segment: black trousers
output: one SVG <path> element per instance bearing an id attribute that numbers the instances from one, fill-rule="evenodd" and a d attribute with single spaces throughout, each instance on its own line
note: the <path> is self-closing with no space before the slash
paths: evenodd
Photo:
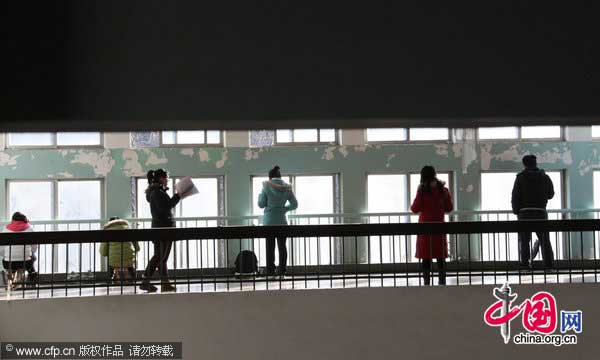
<path id="1" fill-rule="evenodd" d="M 421 265 L 422 267 L 423 277 L 424 281 L 424 285 L 430 285 L 431 281 L 431 277 L 432 259 L 422 259 Z M 446 285 L 446 281 L 445 260 L 444 258 L 438 258 L 437 263 L 439 275 L 439 285 Z"/>
<path id="2" fill-rule="evenodd" d="M 266 238 L 266 270 L 270 273 L 275 271 L 275 238 L 274 237 L 270 238 Z M 279 267 L 280 271 L 286 271 L 287 259 L 286 237 L 277 237 L 277 243 L 279 255 Z"/>
<path id="3" fill-rule="evenodd" d="M 145 277 L 152 277 L 157 268 L 162 279 L 166 279 L 168 276 L 168 271 L 167 262 L 171 251 L 172 245 L 172 241 L 152 241 L 154 246 L 154 254 L 149 261 L 144 273 Z"/>
<path id="4" fill-rule="evenodd" d="M 545 268 L 546 267 L 552 267 L 554 258 L 553 250 L 550 241 L 549 232 L 536 232 L 539 241 Z M 532 235 L 531 232 L 523 232 L 519 234 L 519 253 L 521 265 L 528 265 L 531 257 L 531 239 Z M 543 220 L 547 219 L 547 212 L 543 210 L 528 210 L 522 211 L 518 214 L 518 220 Z"/>

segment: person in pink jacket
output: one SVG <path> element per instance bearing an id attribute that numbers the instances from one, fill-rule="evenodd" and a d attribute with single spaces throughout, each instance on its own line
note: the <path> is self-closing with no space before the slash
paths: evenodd
<path id="1" fill-rule="evenodd" d="M 13 245 L 9 246 L 0 246 L 0 253 L 2 256 L 2 264 L 5 269 L 11 271 L 11 272 L 24 269 L 28 272 L 28 282 L 33 283 L 37 280 L 37 273 L 35 270 L 34 263 L 36 259 L 35 254 L 37 250 L 37 245 Z M 3 230 L 3 232 L 32 232 L 33 230 L 26 216 L 19 212 L 15 212 L 12 216 L 12 221 Z"/>

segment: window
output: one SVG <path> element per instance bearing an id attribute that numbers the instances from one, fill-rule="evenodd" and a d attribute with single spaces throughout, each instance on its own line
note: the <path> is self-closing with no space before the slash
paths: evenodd
<path id="1" fill-rule="evenodd" d="M 449 140 L 449 128 L 408 128 L 410 129 L 402 128 L 377 128 L 371 129 L 370 127 L 367 131 L 367 142 L 394 142 L 415 141 L 445 141 Z"/>
<path id="2" fill-rule="evenodd" d="M 491 140 L 522 139 L 561 139 L 562 137 L 561 126 L 524 126 L 520 127 L 494 127 L 478 128 L 478 136 L 480 140 Z"/>
<path id="3" fill-rule="evenodd" d="M 75 220 L 89 220 L 91 221 L 55 225 L 51 223 L 34 225 L 34 231 L 45 231 L 56 230 L 60 231 L 77 230 L 97 230 L 101 228 L 99 221 L 102 217 L 103 210 L 102 195 L 102 180 L 68 180 L 46 181 L 20 181 L 10 180 L 8 184 L 9 214 L 19 211 L 25 214 L 32 221 Z M 57 246 L 47 245 L 42 245 L 38 251 L 38 265 L 40 273 L 63 272 L 84 272 L 94 270 L 100 270 L 101 261 L 96 260 L 100 244 L 70 244 Z"/>
<path id="4" fill-rule="evenodd" d="M 225 216 L 224 205 L 224 177 L 220 176 L 191 178 L 200 193 L 182 200 L 175 208 L 174 214 L 177 219 L 177 227 L 217 227 L 220 223 L 215 217 Z M 220 240 L 188 240 L 179 242 L 170 255 L 169 262 L 169 267 L 178 269 L 195 268 L 214 268 L 224 261 L 224 243 Z M 151 214 L 149 204 L 146 199 L 147 179 L 137 178 L 136 183 L 136 216 L 140 219 L 151 219 Z M 141 250 L 138 256 L 138 269 L 142 270 L 152 254 L 153 248 L 147 248 L 148 244 L 140 244 Z M 169 196 L 173 195 L 174 185 L 182 178 L 173 176 L 169 181 Z M 151 226 L 151 221 L 138 221 L 136 226 L 147 228 Z M 195 219 L 197 218 L 209 218 L 207 219 Z M 177 258 L 177 264 L 173 263 Z M 187 262 L 189 258 L 189 266 Z"/>
<path id="5" fill-rule="evenodd" d="M 410 211 L 409 207 L 416 195 L 420 180 L 420 174 L 409 174 L 367 175 L 368 213 L 391 213 L 393 214 L 370 216 L 369 223 L 418 222 L 418 215 L 403 215 L 394 213 L 406 213 Z M 370 237 L 370 263 L 415 262 L 416 236 L 405 237 L 395 236 Z M 450 173 L 438 173 L 438 178 L 445 183 L 447 188 L 451 189 Z"/>
<path id="6" fill-rule="evenodd" d="M 517 217 L 511 213 L 501 213 L 498 211 L 512 211 L 511 201 L 512 191 L 517 172 L 507 172 L 487 173 L 481 173 L 481 210 L 485 212 L 480 219 L 484 221 L 509 220 L 516 220 Z M 484 260 L 518 260 L 518 234 L 510 233 L 512 234 L 495 234 L 496 236 L 489 234 L 483 234 L 481 254 Z M 552 179 L 555 194 L 554 198 L 548 201 L 547 209 L 561 209 L 563 204 L 562 183 L 562 173 L 559 171 L 550 171 L 546 174 Z M 562 234 L 550 233 L 551 241 L 557 259 L 560 259 L 563 253 Z M 549 213 L 549 219 L 559 219 L 561 214 Z"/>
<path id="7" fill-rule="evenodd" d="M 298 202 L 298 208 L 292 213 L 299 215 L 289 221 L 290 224 L 329 224 L 335 222 L 335 218 L 328 216 L 308 216 L 318 214 L 332 214 L 340 211 L 338 175 L 296 175 L 294 176 L 284 176 L 283 180 L 292 185 Z M 324 238 L 313 237 L 315 238 L 300 238 L 288 239 L 288 264 L 303 265 L 323 265 L 330 264 L 334 261 L 336 241 L 334 238 L 322 237 Z M 263 210 L 258 207 L 258 197 L 262 189 L 262 183 L 269 178 L 255 175 L 252 179 L 252 192 L 253 214 L 262 216 Z M 266 257 L 264 239 L 254 239 L 254 248 L 259 256 L 260 265 L 264 267 Z"/>
<path id="8" fill-rule="evenodd" d="M 275 143 L 278 144 L 307 143 L 333 143 L 337 142 L 337 135 L 335 129 L 277 129 L 275 136 Z"/>
<path id="9" fill-rule="evenodd" d="M 222 144 L 222 135 L 221 131 L 215 130 L 200 130 L 196 131 L 161 131 L 161 144 L 164 145 L 218 145 Z"/>
<path id="10" fill-rule="evenodd" d="M 600 125 L 594 125 L 590 128 L 592 128 L 592 138 L 600 138 Z"/>
<path id="11" fill-rule="evenodd" d="M 7 145 L 10 147 L 82 147 L 90 146 L 94 147 L 102 145 L 102 138 L 100 132 L 69 132 L 47 133 L 39 133 L 24 132 L 20 133 L 8 133 L 8 141 Z"/>
<path id="12" fill-rule="evenodd" d="M 367 142 L 383 142 L 406 141 L 408 138 L 408 134 L 407 129 L 401 128 L 380 128 L 372 129 L 368 128 L 367 131 Z"/>
<path id="13" fill-rule="evenodd" d="M 522 126 L 521 129 L 521 139 L 559 139 L 562 137 L 561 132 L 561 126 Z"/>
<path id="14" fill-rule="evenodd" d="M 449 139 L 449 128 L 409 128 L 409 141 L 445 141 Z"/>
<path id="15" fill-rule="evenodd" d="M 597 170 L 593 172 L 593 207 L 596 209 L 600 208 L 600 171 Z M 600 258 L 600 233 L 596 233 L 595 237 L 596 241 L 595 248 L 595 257 L 596 259 Z M 598 214 L 596 211 L 594 214 L 594 218 L 598 218 Z"/>
<path id="16" fill-rule="evenodd" d="M 496 139 L 519 139 L 519 134 L 518 127 L 488 127 L 484 128 L 478 128 L 478 135 L 479 139 L 491 139 L 489 140 Z"/>
<path id="17" fill-rule="evenodd" d="M 370 213 L 406 212 L 408 210 L 407 185 L 407 175 L 368 175 L 367 184 L 367 188 L 368 202 L 367 206 Z"/>

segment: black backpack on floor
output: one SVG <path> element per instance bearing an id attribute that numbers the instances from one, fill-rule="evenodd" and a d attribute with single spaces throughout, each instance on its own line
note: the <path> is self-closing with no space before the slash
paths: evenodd
<path id="1" fill-rule="evenodd" d="M 235 261 L 236 274 L 245 275 L 250 275 L 254 274 L 258 272 L 258 261 L 256 256 L 253 251 L 249 250 L 242 250 L 238 255 Z"/>

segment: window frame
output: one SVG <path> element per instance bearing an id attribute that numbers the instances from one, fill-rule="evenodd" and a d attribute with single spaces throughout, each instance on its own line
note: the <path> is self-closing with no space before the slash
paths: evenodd
<path id="1" fill-rule="evenodd" d="M 52 183 L 52 219 L 29 219 L 32 221 L 63 221 L 58 218 L 58 205 L 59 201 L 58 186 L 59 182 L 95 181 L 100 181 L 100 198 L 101 202 L 100 207 L 100 212 L 101 216 L 98 220 L 100 222 L 106 218 L 106 191 L 105 186 L 106 182 L 104 178 L 90 178 L 86 177 L 84 178 L 52 179 L 22 179 L 18 178 L 10 179 L 6 179 L 5 184 L 6 197 L 5 202 L 6 215 L 8 219 L 11 216 L 10 211 L 10 184 L 14 182 L 23 183 L 30 182 L 28 183 L 37 182 L 48 182 Z M 95 220 L 97 219 L 82 219 L 85 220 Z"/>
<path id="2" fill-rule="evenodd" d="M 565 127 L 558 125 L 548 125 L 551 126 L 559 126 L 560 130 L 560 135 L 556 138 L 522 138 L 522 126 L 507 126 L 510 127 L 517 127 L 517 138 L 507 138 L 491 139 L 483 138 L 485 139 L 480 138 L 479 131 L 481 127 L 477 127 L 477 132 L 476 136 L 477 142 L 512 142 L 516 141 L 535 142 L 547 142 L 564 141 L 565 137 Z"/>
<path id="3" fill-rule="evenodd" d="M 159 147 L 170 148 L 178 148 L 201 147 L 216 147 L 214 148 L 224 147 L 224 130 L 208 130 L 205 129 L 201 130 L 169 130 L 159 131 Z M 180 131 L 203 131 L 204 143 L 189 143 L 183 144 L 177 143 L 177 133 Z M 209 144 L 207 142 L 207 131 L 219 131 L 219 143 Z M 171 131 L 175 133 L 175 144 L 165 144 L 163 141 L 163 132 L 168 132 Z"/>
<path id="4" fill-rule="evenodd" d="M 335 140 L 332 142 L 324 142 L 320 141 L 321 135 L 321 130 L 330 130 L 330 128 L 311 128 L 307 129 L 274 129 L 274 142 L 272 146 L 278 146 L 285 147 L 303 145 L 328 145 L 326 144 L 338 145 L 340 140 L 339 129 L 334 129 Z M 294 142 L 294 130 L 314 130 L 317 129 L 317 142 Z M 290 130 L 292 133 L 292 140 L 289 142 L 279 142 L 277 132 L 280 130 Z"/>
<path id="5" fill-rule="evenodd" d="M 9 132 L 4 134 L 3 133 L 6 146 L 6 148 L 11 149 L 21 149 L 25 150 L 30 149 L 103 149 L 105 146 L 104 132 L 91 132 L 94 133 L 99 133 L 100 139 L 99 144 L 91 145 L 57 145 L 58 132 L 40 132 L 43 133 L 47 133 L 51 134 L 52 140 L 53 145 L 14 145 L 10 144 L 10 134 L 17 133 L 19 132 Z"/>
<path id="6" fill-rule="evenodd" d="M 365 144 L 381 145 L 388 144 L 441 144 L 448 144 L 453 143 L 452 136 L 452 128 L 446 128 L 448 136 L 447 139 L 427 140 L 411 140 L 411 129 L 417 129 L 415 128 L 394 128 L 397 129 L 402 129 L 406 130 L 407 140 L 399 140 L 377 141 L 368 141 L 368 128 L 365 128 L 364 134 L 364 138 Z"/>

